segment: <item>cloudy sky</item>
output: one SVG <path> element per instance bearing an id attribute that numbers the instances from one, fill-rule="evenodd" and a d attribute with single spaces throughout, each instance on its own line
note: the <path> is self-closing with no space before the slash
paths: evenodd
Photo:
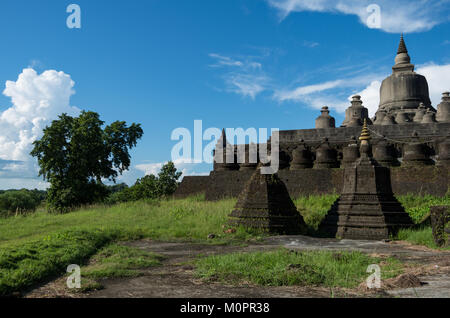
<path id="1" fill-rule="evenodd" d="M 132 153 L 132 168 L 120 178 L 130 184 L 147 173 L 157 173 L 161 166 L 170 159 L 172 149 L 177 142 L 170 139 L 175 128 L 185 127 L 194 134 L 194 120 L 202 120 L 204 128 L 266 128 L 293 129 L 312 128 L 322 106 L 329 106 L 339 125 L 344 118 L 343 112 L 349 105 L 349 97 L 356 93 L 361 94 L 365 105 L 373 115 L 377 108 L 380 83 L 391 71 L 401 31 L 405 33 L 406 43 L 417 72 L 427 77 L 434 106 L 438 103 L 442 92 L 450 89 L 450 0 L 381 0 L 377 1 L 335 0 L 147 0 L 112 1 L 100 0 L 39 0 L 2 0 L 0 6 L 0 31 L 3 44 L 0 65 L 0 188 L 44 188 L 48 185 L 37 175 L 38 168 L 34 159 L 29 156 L 33 141 L 42 136 L 42 129 L 63 112 L 75 115 L 81 110 L 97 111 L 107 123 L 117 120 L 142 123 L 144 136 Z M 209 173 L 210 164 L 176 160 L 177 167 L 187 175 Z M 73 2 L 81 7 L 81 29 L 68 29 L 66 8 Z"/>

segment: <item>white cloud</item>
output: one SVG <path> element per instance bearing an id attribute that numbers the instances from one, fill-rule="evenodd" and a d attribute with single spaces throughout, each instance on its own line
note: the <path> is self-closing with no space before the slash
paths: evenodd
<path id="1" fill-rule="evenodd" d="M 426 77 L 429 85 L 430 97 L 432 103 L 435 108 L 441 101 L 442 93 L 450 90 L 450 64 L 438 65 L 432 63 L 427 64 L 419 66 L 416 71 L 418 73 Z"/>
<path id="2" fill-rule="evenodd" d="M 137 169 L 145 173 L 145 175 L 158 175 L 158 174 L 165 163 L 150 163 L 146 164 L 139 164 L 135 166 L 136 168 Z"/>
<path id="3" fill-rule="evenodd" d="M 281 89 L 274 91 L 273 98 L 279 102 L 292 101 L 301 103 L 309 107 L 317 109 L 327 106 L 336 111 L 342 113 L 351 105 L 347 96 L 351 90 L 355 92 L 361 88 L 367 86 L 367 83 L 375 82 L 384 77 L 382 75 L 374 73 L 361 76 L 343 78 L 312 85 L 302 86 L 292 89 Z M 365 97 L 372 96 L 374 87 L 369 87 L 371 88 L 357 94 Z M 368 105 L 372 107 L 370 103 Z"/>
<path id="4" fill-rule="evenodd" d="M 381 29 L 386 32 L 393 33 L 406 32 L 404 33 L 426 31 L 441 23 L 445 22 L 449 20 L 449 0 L 430 0 L 426 1 L 418 0 L 400 0 L 396 1 L 388 0 L 380 0 L 376 1 L 370 0 L 266 0 L 270 5 L 278 10 L 282 19 L 283 19 L 293 12 L 313 11 L 339 13 L 358 16 L 361 23 L 367 25 L 368 18 L 372 15 L 373 11 L 368 10 L 368 6 L 374 3 L 380 6 L 381 20 Z"/>
<path id="5" fill-rule="evenodd" d="M 11 98 L 12 106 L 0 113 L 0 160 L 9 162 L 5 165 L 0 165 L 0 178 L 5 179 L 0 186 L 8 187 L 7 179 L 11 179 L 11 184 L 16 185 L 18 180 L 25 178 L 35 178 L 35 180 L 24 179 L 24 184 L 30 184 L 34 182 L 38 187 L 44 184 L 37 179 L 38 168 L 35 160 L 29 154 L 32 149 L 32 143 L 42 136 L 43 129 L 62 112 L 74 115 L 78 113 L 79 109 L 70 105 L 70 98 L 74 93 L 74 83 L 69 75 L 51 69 L 40 74 L 28 67 L 21 73 L 16 81 L 7 81 L 3 94 Z"/>
<path id="6" fill-rule="evenodd" d="M 7 179 L 0 178 L 0 188 L 5 190 L 12 189 L 35 189 L 44 190 L 48 188 L 50 186 L 49 183 L 45 182 L 41 180 L 30 178 L 5 178 Z"/>
<path id="7" fill-rule="evenodd" d="M 180 159 L 174 161 L 174 165 L 178 171 L 182 172 L 182 177 L 186 176 L 190 176 L 197 175 L 197 176 L 204 175 L 208 175 L 211 168 L 210 165 L 204 164 L 201 162 L 197 162 L 193 160 Z M 167 162 L 160 163 L 153 163 L 139 164 L 135 166 L 136 169 L 145 173 L 146 176 L 151 174 L 156 175 L 160 172 L 163 165 L 167 164 Z"/>
<path id="8" fill-rule="evenodd" d="M 241 74 L 237 73 L 235 74 L 228 74 L 225 79 L 225 81 L 228 86 L 227 90 L 231 92 L 239 94 L 245 97 L 249 97 L 254 100 L 256 96 L 265 90 L 268 79 L 266 76 L 258 76 L 251 74 Z"/>
<path id="9" fill-rule="evenodd" d="M 304 100 L 305 96 L 331 89 L 336 87 L 342 84 L 342 80 L 334 80 L 336 81 L 331 81 L 313 85 L 303 86 L 297 88 L 293 90 L 282 90 L 274 92 L 274 98 L 281 102 L 288 100 L 300 101 Z"/>
<path id="10" fill-rule="evenodd" d="M 213 64 L 209 66 L 213 68 L 225 68 L 225 72 L 222 77 L 226 86 L 226 91 L 238 94 L 244 97 L 248 97 L 254 100 L 256 96 L 269 88 L 270 78 L 262 71 L 262 64 L 254 61 L 250 58 L 240 60 L 214 53 L 209 54 L 209 56 L 217 61 Z"/>
<path id="11" fill-rule="evenodd" d="M 208 56 L 217 60 L 215 64 L 210 65 L 210 67 L 232 66 L 236 66 L 239 67 L 243 66 L 243 63 L 241 61 L 233 60 L 232 58 L 225 56 L 220 55 L 215 53 L 212 53 Z"/>

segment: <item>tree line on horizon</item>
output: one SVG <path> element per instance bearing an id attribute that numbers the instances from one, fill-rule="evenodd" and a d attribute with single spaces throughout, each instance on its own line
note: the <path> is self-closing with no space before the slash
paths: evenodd
<path id="1" fill-rule="evenodd" d="M 127 127 L 126 121 L 116 121 L 105 127 L 105 122 L 101 120 L 99 114 L 95 112 L 82 111 L 78 117 L 73 117 L 66 114 L 61 115 L 43 130 L 43 137 L 33 143 L 34 147 L 30 154 L 37 159 L 40 169 L 38 174 L 51 184 L 47 191 L 31 190 L 16 190 L 0 191 L 0 216 L 6 216 L 23 211 L 34 211 L 37 207 L 45 202 L 49 212 L 58 213 L 64 213 L 83 206 L 99 203 L 111 204 L 146 199 L 155 199 L 172 195 L 175 191 L 182 173 L 178 172 L 173 162 L 168 162 L 157 176 L 151 174 L 139 179 L 130 187 L 125 184 L 115 184 L 118 176 L 130 168 L 131 160 L 130 150 L 135 147 L 144 134 L 140 124 L 133 123 Z M 115 185 L 105 185 L 104 181 L 113 182 Z"/>

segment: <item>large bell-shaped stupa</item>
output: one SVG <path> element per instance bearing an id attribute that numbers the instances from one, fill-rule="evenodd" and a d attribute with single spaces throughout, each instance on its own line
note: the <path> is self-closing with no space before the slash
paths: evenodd
<path id="1" fill-rule="evenodd" d="M 421 102 L 429 110 L 435 112 L 435 110 L 431 105 L 429 94 L 429 89 L 427 81 L 425 77 L 414 72 L 414 66 L 411 62 L 411 60 L 402 34 L 394 66 L 392 67 L 393 73 L 382 82 L 380 93 L 380 105 L 379 109 L 385 111 L 396 119 L 399 113 L 405 113 L 400 116 L 407 118 L 411 122 L 418 111 Z"/>

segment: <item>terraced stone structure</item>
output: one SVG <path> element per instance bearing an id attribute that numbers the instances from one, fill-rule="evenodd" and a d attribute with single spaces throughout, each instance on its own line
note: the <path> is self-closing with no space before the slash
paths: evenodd
<path id="1" fill-rule="evenodd" d="M 362 239 L 373 240 L 388 239 L 391 234 L 395 234 L 399 228 L 412 226 L 413 222 L 404 209 L 394 196 L 390 181 L 390 169 L 381 166 L 371 157 L 370 134 L 365 121 L 361 136 L 360 157 L 351 167 L 346 167 L 344 173 L 344 181 L 342 194 L 327 215 L 321 226 L 322 230 L 329 234 L 336 234 L 336 237 L 344 239 Z"/>
<path id="2" fill-rule="evenodd" d="M 285 185 L 276 174 L 270 175 L 261 173 L 258 167 L 244 188 L 233 211 L 230 215 L 230 225 L 235 226 L 241 225 L 248 228 L 260 229 L 272 233 L 291 235 L 304 233 L 306 229 L 305 223 L 302 217 L 299 213 L 290 197 Z"/>
<path id="3" fill-rule="evenodd" d="M 398 49 L 391 75 L 384 80 L 380 89 L 380 105 L 373 118 L 369 118 L 368 110 L 360 96 L 354 96 L 341 126 L 336 125 L 335 119 L 329 113 L 330 107 L 323 107 L 314 129 L 286 130 L 279 131 L 279 139 L 280 169 L 277 176 L 285 183 L 291 197 L 314 194 L 339 193 L 343 191 L 344 169 L 360 158 L 359 147 L 355 145 L 365 119 L 372 136 L 373 157 L 380 165 L 391 168 L 391 184 L 395 194 L 429 194 L 437 196 L 444 196 L 449 188 L 450 146 L 450 93 L 444 91 L 442 99 L 435 110 L 430 101 L 428 84 L 425 77 L 416 73 L 402 36 Z M 199 177 L 197 186 L 194 186 L 195 178 L 186 179 L 190 186 L 182 188 L 175 196 L 187 196 L 191 187 L 191 193 L 204 192 L 207 200 L 218 200 L 225 197 L 236 197 L 240 194 L 256 168 L 256 164 L 247 153 L 243 156 L 238 156 L 238 148 L 243 146 L 229 144 L 224 133 L 215 150 L 218 158 L 235 158 L 233 163 L 215 163 L 208 182 Z M 267 149 L 271 147 L 271 138 L 267 142 Z M 250 145 L 245 145 L 245 152 L 251 149 Z M 239 162 L 238 158 L 245 158 L 244 162 Z M 254 146 L 259 150 L 262 143 Z"/>

